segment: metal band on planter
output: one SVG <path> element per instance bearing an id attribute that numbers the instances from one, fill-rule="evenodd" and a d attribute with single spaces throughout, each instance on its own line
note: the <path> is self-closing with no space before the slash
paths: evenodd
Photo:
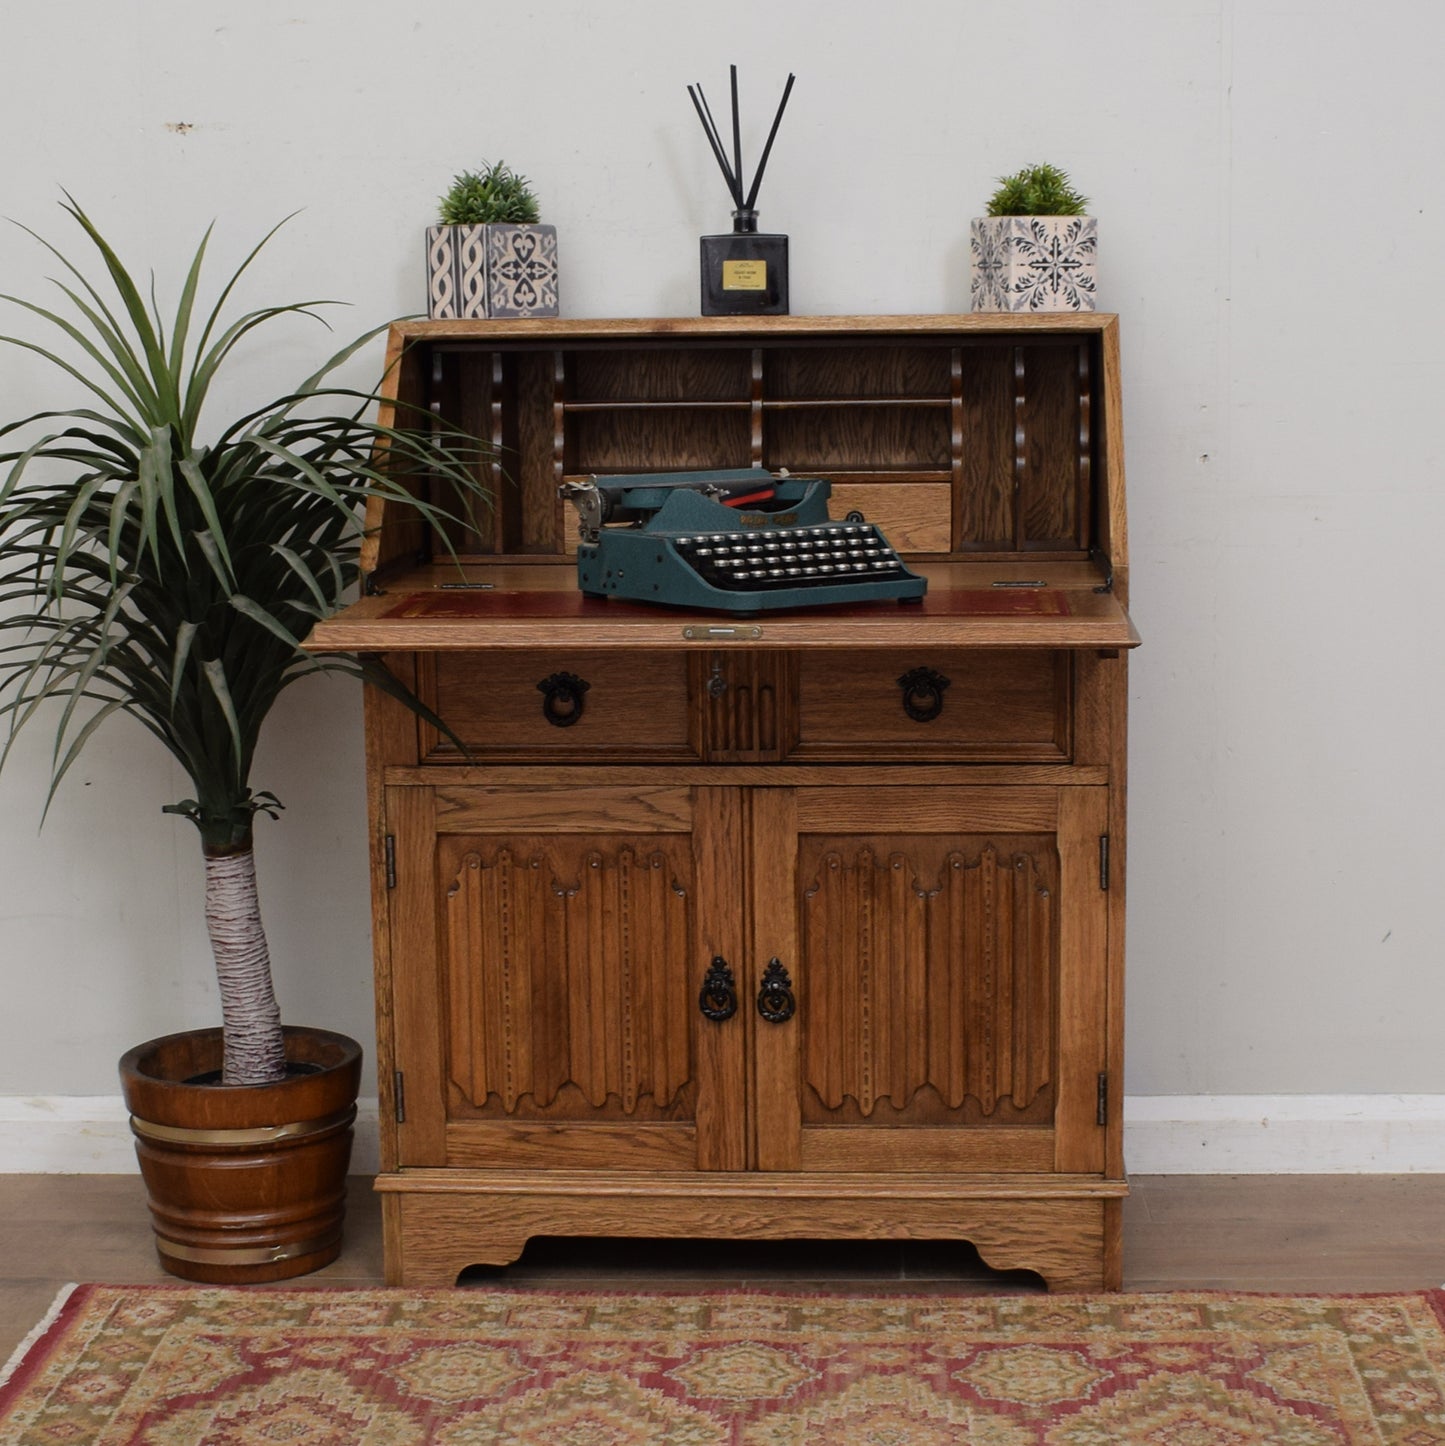
<path id="1" fill-rule="evenodd" d="M 133 1132 L 140 1137 L 166 1143 L 235 1147 L 267 1144 L 318 1135 L 349 1126 L 356 1119 L 356 1107 L 352 1105 L 325 1118 L 256 1128 L 201 1129 L 162 1125 L 131 1116 L 130 1123 Z"/>
<path id="2" fill-rule="evenodd" d="M 322 1235 L 288 1244 L 265 1247 L 203 1248 L 182 1245 L 157 1234 L 156 1243 L 159 1252 L 172 1258 L 207 1265 L 260 1265 L 298 1258 L 322 1251 L 337 1244 L 342 1234 L 339 1227 Z"/>

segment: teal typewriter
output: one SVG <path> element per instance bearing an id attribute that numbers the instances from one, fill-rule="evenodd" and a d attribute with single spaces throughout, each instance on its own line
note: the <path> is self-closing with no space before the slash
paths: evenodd
<path id="1" fill-rule="evenodd" d="M 908 569 L 877 526 L 854 514 L 839 522 L 828 517 L 830 482 L 749 468 L 591 478 L 565 483 L 559 491 L 579 512 L 578 586 L 586 596 L 626 598 L 685 608 L 721 610 L 736 614 L 876 600 L 918 601 L 926 592 L 927 580 Z"/>

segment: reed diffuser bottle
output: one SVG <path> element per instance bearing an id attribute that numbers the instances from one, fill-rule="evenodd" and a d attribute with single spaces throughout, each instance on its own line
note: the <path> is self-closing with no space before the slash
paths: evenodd
<path id="1" fill-rule="evenodd" d="M 786 315 L 789 311 L 788 236 L 758 231 L 755 204 L 766 164 L 795 79 L 790 73 L 750 189 L 744 190 L 736 65 L 730 67 L 732 114 L 732 161 L 731 166 L 700 84 L 687 88 L 733 199 L 733 232 L 700 238 L 701 280 L 701 313 L 705 315 Z"/>

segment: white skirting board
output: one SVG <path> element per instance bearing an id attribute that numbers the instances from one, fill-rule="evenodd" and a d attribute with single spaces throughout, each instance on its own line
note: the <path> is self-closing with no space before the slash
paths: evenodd
<path id="1" fill-rule="evenodd" d="M 1125 1099 L 1125 1155 L 1130 1174 L 1445 1173 L 1445 1095 L 1354 1095 L 1252 1096 L 1133 1096 Z M 133 1173 L 137 1168 L 125 1109 L 119 1097 L 0 1097 L 0 1173 Z M 364 1098 L 359 1105 L 352 1168 L 358 1174 L 374 1173 L 378 1167 L 377 1101 Z"/>
<path id="2" fill-rule="evenodd" d="M 112 1174 L 138 1172 L 128 1113 L 120 1096 L 81 1097 L 77 1096 L 0 1096 L 0 1173 Z M 374 1098 L 359 1100 L 351 1165 L 354 1174 L 373 1174 L 379 1168 L 377 1102 Z"/>
<path id="3" fill-rule="evenodd" d="M 1131 1174 L 1445 1173 L 1445 1095 L 1384 1095 L 1172 1096 L 1127 1096 L 1124 1103 L 1126 1168 Z"/>

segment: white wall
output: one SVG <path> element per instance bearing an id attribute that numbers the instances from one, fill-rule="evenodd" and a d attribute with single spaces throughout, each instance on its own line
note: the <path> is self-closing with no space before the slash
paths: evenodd
<path id="1" fill-rule="evenodd" d="M 1145 640 L 1134 670 L 1128 1091 L 1138 1095 L 1445 1095 L 1445 929 L 1436 910 L 1445 851 L 1441 751 L 1442 368 L 1441 50 L 1445 13 L 1429 0 L 1359 4 L 1229 0 L 1036 0 L 1026 8 L 964 0 L 697 3 L 675 0 L 405 6 L 393 0 L 76 0 L 42 7 L 0 0 L 0 133 L 7 137 L 0 211 L 70 245 L 59 187 L 72 191 L 137 267 L 154 266 L 167 296 L 204 224 L 217 217 L 216 275 L 281 215 L 303 207 L 256 270 L 247 303 L 331 295 L 353 302 L 339 335 L 424 306 L 420 233 L 454 171 L 501 157 L 531 176 L 561 237 L 565 315 L 695 315 L 697 235 L 728 228 L 727 199 L 683 88 L 700 79 L 717 103 L 738 62 L 754 154 L 788 69 L 799 76 L 761 195 L 763 227 L 790 233 L 795 313 L 937 312 L 966 308 L 966 227 L 998 173 L 1041 158 L 1070 168 L 1101 221 L 1103 306 L 1122 313 L 1135 615 Z M 0 1096 L 110 1095 L 116 1056 L 141 1037 L 214 1020 L 214 992 L 199 911 L 199 853 L 189 826 L 158 812 L 187 787 L 140 729 L 122 723 L 93 743 L 37 832 L 48 762 L 43 729 L 21 743 L 0 780 Z M 258 828 L 262 885 L 285 1014 L 371 1039 L 359 699 L 344 683 L 304 684 L 278 708 L 253 780 L 288 802 L 284 821 Z M 224 410 L 303 374 L 332 340 L 298 327 L 241 370 Z M 0 416 L 78 400 L 75 390 L 17 351 L 0 351 Z M 0 289 L 39 299 L 54 266 L 22 230 L 0 227 Z"/>

